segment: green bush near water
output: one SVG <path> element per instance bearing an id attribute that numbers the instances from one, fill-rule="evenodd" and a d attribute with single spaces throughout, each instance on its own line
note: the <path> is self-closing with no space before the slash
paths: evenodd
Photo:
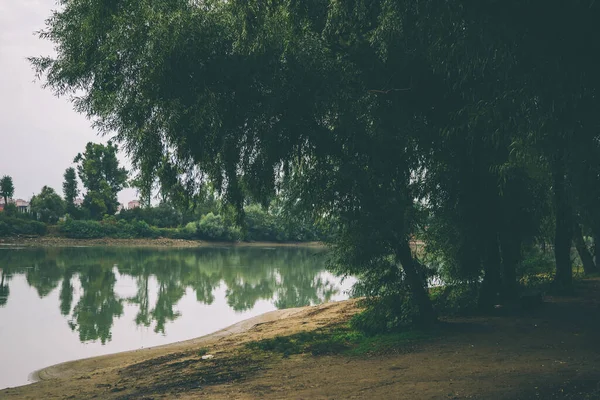
<path id="1" fill-rule="evenodd" d="M 108 237 L 115 238 L 155 238 L 161 236 L 161 230 L 155 227 L 152 227 L 145 222 L 136 221 L 128 222 L 123 220 L 119 221 L 110 218 L 102 221 L 78 220 L 67 219 L 67 220 L 58 224 L 58 232 L 68 238 L 79 239 L 91 239 Z"/>
<path id="2" fill-rule="evenodd" d="M 0 215 L 0 236 L 30 235 L 44 235 L 46 232 L 46 225 L 40 222 L 23 218 Z"/>

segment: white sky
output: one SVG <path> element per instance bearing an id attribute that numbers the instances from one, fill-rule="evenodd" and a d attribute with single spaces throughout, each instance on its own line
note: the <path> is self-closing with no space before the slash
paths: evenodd
<path id="1" fill-rule="evenodd" d="M 72 164 L 73 158 L 84 149 L 87 142 L 106 142 L 107 138 L 100 137 L 91 127 L 90 121 L 73 110 L 70 102 L 65 98 L 56 98 L 49 89 L 42 89 L 40 81 L 35 82 L 35 75 L 26 58 L 32 56 L 53 55 L 52 43 L 38 39 L 34 32 L 42 28 L 45 20 L 56 7 L 55 0 L 0 0 L 0 176 L 9 175 L 13 177 L 15 188 L 15 197 L 29 200 L 32 194 L 39 192 L 44 185 L 52 186 L 62 196 L 63 171 Z M 119 199 L 123 204 L 137 197 L 135 189 L 126 189 L 119 194 Z M 121 162 L 126 163 L 125 155 L 120 155 Z"/>

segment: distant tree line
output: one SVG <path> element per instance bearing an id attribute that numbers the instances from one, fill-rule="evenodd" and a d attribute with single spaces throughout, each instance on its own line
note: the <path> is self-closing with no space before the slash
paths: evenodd
<path id="1" fill-rule="evenodd" d="M 106 145 L 88 143 L 85 151 L 75 157 L 76 168 L 70 167 L 64 172 L 63 198 L 50 187 L 44 186 L 40 192 L 30 199 L 30 213 L 17 212 L 13 203 L 5 207 L 5 212 L 0 215 L 0 236 L 46 234 L 46 225 L 57 225 L 56 233 L 69 238 L 81 239 L 102 238 L 155 238 L 159 237 L 219 241 L 316 241 L 324 237 L 325 230 L 306 219 L 290 218 L 278 211 L 275 199 L 271 208 L 249 203 L 246 207 L 248 217 L 240 224 L 233 215 L 212 190 L 206 189 L 203 197 L 197 196 L 193 202 L 182 203 L 172 202 L 165 194 L 157 206 L 153 206 L 149 200 L 141 207 L 118 210 L 118 192 L 128 185 L 136 187 L 142 192 L 140 180 L 127 181 L 128 171 L 120 166 L 117 157 L 118 147 L 110 142 Z M 12 178 L 5 176 L 0 182 L 0 195 L 9 199 L 15 194 Z M 75 201 L 81 192 L 79 188 L 78 177 L 83 184 L 85 192 L 82 205 L 76 205 Z"/>

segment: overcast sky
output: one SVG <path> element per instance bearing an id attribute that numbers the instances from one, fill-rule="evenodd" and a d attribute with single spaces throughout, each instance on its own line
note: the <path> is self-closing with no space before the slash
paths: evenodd
<path id="1" fill-rule="evenodd" d="M 35 82 L 35 75 L 26 58 L 31 56 L 50 55 L 54 53 L 52 43 L 38 39 L 33 33 L 42 28 L 52 9 L 56 8 L 55 0 L 0 0 L 0 176 L 12 175 L 15 186 L 15 198 L 22 198 L 28 200 L 45 185 L 51 186 L 62 196 L 62 177 L 65 169 L 70 166 L 75 155 L 83 150 L 87 141 L 106 142 L 108 138 L 101 137 L 91 128 L 90 123 L 84 116 L 76 113 L 67 98 L 55 98 L 50 90 L 41 88 L 41 82 Z M 125 203 L 137 197 L 134 189 L 127 189 L 119 194 L 119 200 Z M 121 154 L 121 160 L 126 162 L 125 157 Z"/>

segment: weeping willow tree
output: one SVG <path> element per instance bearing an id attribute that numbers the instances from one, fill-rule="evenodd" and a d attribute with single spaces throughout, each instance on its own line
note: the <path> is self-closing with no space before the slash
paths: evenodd
<path id="1" fill-rule="evenodd" d="M 572 240 L 574 199 L 569 194 L 582 145 L 596 155 L 596 59 L 587 55 L 596 48 L 598 6 L 594 2 L 526 1 L 439 2 L 420 0 L 203 1 L 175 0 L 137 1 L 62 0 L 39 36 L 56 44 L 56 56 L 31 58 L 37 72 L 57 95 L 71 95 L 76 110 L 88 116 L 101 133 L 110 134 L 128 152 L 139 173 L 139 186 L 158 183 L 175 198 L 193 198 L 207 183 L 222 193 L 224 200 L 242 211 L 244 195 L 266 202 L 275 191 L 283 192 L 288 205 L 337 226 L 333 247 L 339 269 L 363 278 L 370 295 L 381 296 L 407 288 L 423 323 L 436 320 L 426 287 L 426 274 L 410 250 L 409 241 L 428 213 L 434 217 L 431 241 L 446 258 L 455 276 L 477 282 L 484 276 L 485 293 L 515 296 L 515 266 L 520 260 L 522 242 L 535 235 L 539 218 L 531 213 L 552 194 L 556 229 L 557 284 L 570 287 L 570 259 L 564 258 Z M 588 202 L 580 201 L 580 208 L 592 212 Z M 492 304 L 495 298 L 482 296 L 482 303 Z"/>

